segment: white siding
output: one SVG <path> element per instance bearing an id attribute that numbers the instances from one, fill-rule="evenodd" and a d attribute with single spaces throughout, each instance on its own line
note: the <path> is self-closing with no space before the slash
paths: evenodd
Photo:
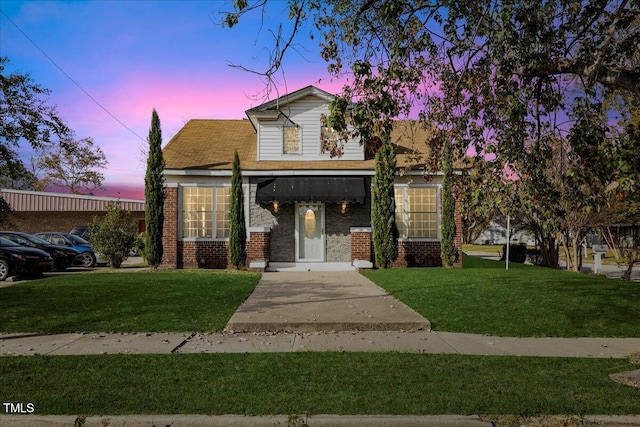
<path id="1" fill-rule="evenodd" d="M 320 140 L 321 123 L 320 118 L 322 114 L 329 115 L 328 103 L 315 97 L 310 96 L 284 106 L 281 111 L 295 123 L 301 127 L 302 143 L 301 154 L 283 154 L 282 137 L 282 125 L 288 120 L 281 115 L 277 121 L 261 121 L 259 126 L 258 135 L 259 140 L 258 145 L 259 149 L 258 158 L 262 160 L 279 160 L 306 161 L 331 160 L 329 154 L 322 154 Z M 343 157 L 332 159 L 336 161 L 345 160 L 364 160 L 364 151 L 357 141 L 349 141 L 344 148 Z"/>

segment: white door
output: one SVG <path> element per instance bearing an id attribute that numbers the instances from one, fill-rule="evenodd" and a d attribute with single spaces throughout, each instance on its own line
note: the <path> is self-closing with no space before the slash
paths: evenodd
<path id="1" fill-rule="evenodd" d="M 309 203 L 305 204 L 298 204 L 296 214 L 296 245 L 297 247 L 296 254 L 297 261 L 324 261 L 324 204 L 318 203 Z"/>

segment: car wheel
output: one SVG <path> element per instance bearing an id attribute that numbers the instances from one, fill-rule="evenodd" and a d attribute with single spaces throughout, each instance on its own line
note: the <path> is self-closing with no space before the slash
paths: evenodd
<path id="1" fill-rule="evenodd" d="M 95 257 L 92 253 L 88 252 L 84 252 L 86 253 L 82 253 L 82 257 L 81 266 L 87 268 L 93 267 L 96 263 L 96 261 Z"/>
<path id="2" fill-rule="evenodd" d="M 3 259 L 0 259 L 0 281 L 2 281 L 6 280 L 9 275 L 10 269 L 9 265 L 7 261 Z"/>

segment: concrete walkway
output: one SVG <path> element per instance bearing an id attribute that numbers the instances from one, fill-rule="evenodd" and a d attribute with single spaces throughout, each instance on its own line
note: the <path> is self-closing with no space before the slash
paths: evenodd
<path id="1" fill-rule="evenodd" d="M 430 323 L 423 317 L 390 295 L 383 289 L 357 272 L 266 272 L 262 277 L 252 294 L 238 309 L 227 324 L 226 330 L 236 332 L 284 332 L 349 331 L 353 330 L 366 331 L 415 330 L 430 329 Z"/>
<path id="2" fill-rule="evenodd" d="M 610 358 L 624 358 L 632 354 L 640 353 L 640 338 L 519 338 L 430 331 L 359 331 L 295 333 L 152 333 L 106 334 L 99 333 L 47 335 L 27 334 L 0 335 L 0 356 L 36 355 L 119 354 L 220 353 L 301 352 L 339 351 L 344 352 L 377 352 L 392 351 L 427 354 L 502 355 L 556 357 Z"/>

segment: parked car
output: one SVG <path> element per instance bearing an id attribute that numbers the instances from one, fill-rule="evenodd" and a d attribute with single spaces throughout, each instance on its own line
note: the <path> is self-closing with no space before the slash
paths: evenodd
<path id="1" fill-rule="evenodd" d="M 51 271 L 54 266 L 52 257 L 46 252 L 36 248 L 23 247 L 10 240 L 0 237 L 0 281 L 5 281 L 8 277 L 16 275 L 38 275 L 46 271 Z"/>
<path id="2" fill-rule="evenodd" d="M 76 262 L 76 258 L 80 258 L 80 253 L 76 250 L 70 247 L 51 244 L 47 241 L 35 236 L 25 233 L 13 231 L 0 231 L 0 237 L 3 237 L 16 243 L 21 246 L 40 249 L 48 253 L 53 258 L 54 270 L 61 271 L 72 265 Z"/>
<path id="3" fill-rule="evenodd" d="M 80 237 L 88 241 L 89 241 L 90 228 L 86 225 L 81 225 L 74 227 L 69 233 Z"/>
<path id="4" fill-rule="evenodd" d="M 88 268 L 95 266 L 97 264 L 104 264 L 108 262 L 100 254 L 96 254 L 89 242 L 81 237 L 70 233 L 54 232 L 40 232 L 33 235 L 47 241 L 52 244 L 70 247 L 80 252 L 81 258 L 76 259 L 75 264 Z"/>

